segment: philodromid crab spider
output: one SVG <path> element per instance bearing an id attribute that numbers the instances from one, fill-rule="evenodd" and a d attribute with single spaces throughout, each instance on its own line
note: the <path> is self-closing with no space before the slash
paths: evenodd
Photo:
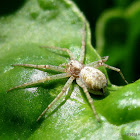
<path id="1" fill-rule="evenodd" d="M 38 118 L 37 121 L 45 114 L 47 110 L 53 106 L 55 102 L 59 100 L 61 96 L 65 93 L 68 88 L 72 83 L 75 79 L 76 81 L 76 82 L 83 90 L 91 106 L 93 112 L 98 122 L 100 122 L 99 116 L 97 115 L 93 102 L 93 100 L 90 95 L 89 92 L 95 94 L 102 95 L 104 91 L 104 90 L 107 86 L 107 79 L 105 75 L 98 69 L 96 69 L 102 66 L 103 66 L 106 68 L 119 72 L 123 80 L 128 84 L 120 70 L 120 69 L 110 66 L 104 63 L 105 62 L 108 60 L 108 56 L 103 57 L 101 60 L 95 61 L 86 65 L 83 64 L 85 55 L 85 42 L 86 30 L 86 26 L 84 22 L 82 33 L 82 41 L 81 52 L 79 60 L 76 60 L 76 58 L 70 50 L 66 48 L 50 47 L 45 46 L 47 47 L 45 48 L 49 48 L 67 52 L 70 58 L 70 60 L 68 64 L 63 64 L 58 66 L 48 65 L 43 65 L 23 64 L 15 64 L 11 66 L 19 66 L 37 68 L 41 68 L 48 69 L 60 72 L 62 73 L 50 76 L 47 76 L 47 77 L 34 82 L 29 83 L 25 83 L 21 85 L 17 86 L 14 87 L 8 90 L 8 92 L 15 89 L 20 88 L 25 88 L 25 87 L 34 85 L 40 83 L 42 83 L 48 80 L 60 79 L 63 78 L 70 77 L 59 94 L 56 97 L 47 107 L 41 114 Z M 100 92 L 95 92 L 95 91 L 99 91 Z"/>

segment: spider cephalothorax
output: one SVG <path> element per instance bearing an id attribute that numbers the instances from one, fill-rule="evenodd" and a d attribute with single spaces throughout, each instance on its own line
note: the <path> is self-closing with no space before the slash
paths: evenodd
<path id="1" fill-rule="evenodd" d="M 87 65 L 85 65 L 83 64 L 85 55 L 85 24 L 84 22 L 82 38 L 82 43 L 81 52 L 79 60 L 77 60 L 71 51 L 65 48 L 53 47 L 46 47 L 58 50 L 65 51 L 69 54 L 70 58 L 70 62 L 68 64 L 64 64 L 57 66 L 47 65 L 43 65 L 23 64 L 16 64 L 12 66 L 20 66 L 36 68 L 41 68 L 50 69 L 56 71 L 63 72 L 60 74 L 49 76 L 48 76 L 35 82 L 28 83 L 24 83 L 23 85 L 16 86 L 8 90 L 9 91 L 10 91 L 17 88 L 25 88 L 25 87 L 34 85 L 40 83 L 42 83 L 48 80 L 58 79 L 63 78 L 70 77 L 64 86 L 64 87 L 60 93 L 57 96 L 48 106 L 42 113 L 38 118 L 37 121 L 43 116 L 46 112 L 66 91 L 72 82 L 76 79 L 76 83 L 82 88 L 90 104 L 95 116 L 98 121 L 100 121 L 99 117 L 98 116 L 94 107 L 93 100 L 90 96 L 89 91 L 94 94 L 102 95 L 102 92 L 94 92 L 97 91 L 104 91 L 104 89 L 107 85 L 107 80 L 105 76 L 101 71 L 97 69 L 98 67 L 103 66 L 105 67 L 113 70 L 119 72 L 125 82 L 127 83 L 127 82 L 124 77 L 120 70 L 120 69 L 110 66 L 104 63 L 105 62 L 107 61 L 108 57 L 108 56 L 102 58 L 101 60 L 95 61 Z"/>
<path id="2" fill-rule="evenodd" d="M 81 71 L 84 67 L 85 66 L 76 60 L 72 60 L 70 61 L 68 66 L 69 66 L 67 70 L 67 72 L 70 72 L 72 76 L 75 76 L 73 77 L 78 78 Z"/>

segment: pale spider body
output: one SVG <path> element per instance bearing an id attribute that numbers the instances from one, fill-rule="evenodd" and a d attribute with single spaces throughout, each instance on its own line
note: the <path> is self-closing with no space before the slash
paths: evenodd
<path id="1" fill-rule="evenodd" d="M 41 68 L 50 69 L 55 71 L 62 72 L 62 73 L 56 75 L 48 76 L 47 77 L 34 82 L 29 83 L 25 83 L 21 85 L 17 86 L 14 87 L 8 90 L 9 91 L 19 88 L 25 88 L 29 86 L 36 85 L 34 84 L 42 83 L 49 80 L 59 79 L 63 78 L 70 77 L 59 94 L 57 96 L 48 106 L 41 114 L 38 118 L 37 121 L 45 114 L 47 110 L 53 106 L 55 102 L 59 100 L 66 91 L 73 81 L 76 80 L 76 82 L 83 90 L 91 106 L 93 112 L 98 122 L 99 121 L 100 121 L 99 117 L 96 112 L 93 102 L 93 100 L 90 95 L 89 92 L 89 91 L 94 94 L 102 95 L 107 85 L 107 80 L 105 75 L 99 70 L 96 68 L 103 66 L 105 67 L 113 70 L 119 72 L 125 82 L 127 83 L 127 82 L 124 77 L 120 70 L 120 69 L 110 66 L 104 63 L 105 62 L 108 60 L 108 56 L 102 58 L 101 60 L 95 61 L 86 65 L 83 64 L 85 55 L 85 24 L 84 22 L 82 38 L 82 43 L 81 52 L 79 60 L 77 60 L 71 51 L 65 48 L 53 47 L 45 47 L 57 50 L 65 51 L 69 54 L 70 58 L 70 62 L 67 64 L 62 64 L 58 66 L 48 65 L 44 65 L 24 64 L 15 64 L 11 66 L 19 66 L 37 68 Z"/>
<path id="2" fill-rule="evenodd" d="M 103 94 L 105 89 L 107 85 L 107 80 L 105 75 L 99 70 L 93 67 L 87 66 L 83 66 L 85 65 L 75 60 L 71 60 L 68 65 L 68 69 L 66 69 L 66 71 L 76 78 L 79 78 L 86 86 L 90 92 L 91 93 L 98 94 L 96 95 L 101 95 Z M 99 92 L 94 92 L 96 91 L 101 91 Z"/>
<path id="3" fill-rule="evenodd" d="M 107 85 L 107 80 L 105 75 L 99 70 L 95 68 L 87 66 L 85 66 L 81 71 L 79 74 L 79 76 L 81 80 L 81 82 L 82 80 L 90 92 L 91 93 L 98 95 L 103 95 L 106 87 Z M 95 91 L 99 91 L 100 92 L 95 92 Z"/>

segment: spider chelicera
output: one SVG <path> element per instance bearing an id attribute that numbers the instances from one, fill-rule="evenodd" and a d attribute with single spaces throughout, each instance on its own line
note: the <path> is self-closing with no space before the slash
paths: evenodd
<path id="1" fill-rule="evenodd" d="M 83 64 L 85 55 L 85 37 L 86 31 L 85 22 L 83 26 L 82 39 L 82 43 L 81 52 L 79 60 L 76 60 L 75 56 L 73 54 L 70 50 L 65 48 L 51 47 L 46 47 L 49 48 L 59 50 L 67 52 L 70 57 L 70 60 L 68 64 L 62 64 L 58 66 L 48 65 L 43 65 L 23 64 L 15 64 L 11 66 L 21 66 L 26 67 L 39 68 L 50 69 L 55 71 L 62 72 L 62 73 L 50 76 L 47 76 L 47 77 L 37 81 L 29 83 L 25 83 L 21 85 L 17 86 L 14 87 L 8 90 L 9 91 L 19 88 L 24 88 L 28 86 L 31 86 L 35 84 L 42 83 L 48 80 L 58 79 L 63 78 L 70 77 L 64 86 L 62 90 L 57 96 L 48 106 L 41 114 L 38 118 L 37 121 L 45 114 L 48 109 L 52 107 L 55 102 L 59 100 L 59 98 L 63 95 L 74 80 L 76 79 L 76 83 L 82 88 L 90 104 L 94 114 L 98 122 L 100 121 L 100 120 L 96 112 L 93 102 L 93 100 L 90 95 L 89 92 L 95 94 L 102 95 L 107 85 L 107 80 L 104 74 L 99 70 L 96 68 L 103 66 L 112 70 L 119 72 L 123 80 L 128 84 L 120 70 L 120 69 L 110 66 L 104 63 L 105 62 L 108 60 L 108 56 L 103 57 L 101 60 L 97 61 L 95 61 L 86 65 Z M 96 91 L 101 91 L 99 92 L 94 92 Z"/>

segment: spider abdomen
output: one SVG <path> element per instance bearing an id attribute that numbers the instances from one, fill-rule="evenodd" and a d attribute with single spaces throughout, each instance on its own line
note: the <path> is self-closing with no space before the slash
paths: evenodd
<path id="1" fill-rule="evenodd" d="M 87 67 L 89 66 L 85 67 L 81 70 L 79 77 L 80 77 L 80 78 L 84 83 L 90 91 L 92 94 L 92 91 L 99 91 L 103 89 L 107 86 L 107 80 L 104 74 L 99 70 L 95 68 L 91 67 Z M 103 93 L 99 93 L 97 94 L 101 94 Z"/>

